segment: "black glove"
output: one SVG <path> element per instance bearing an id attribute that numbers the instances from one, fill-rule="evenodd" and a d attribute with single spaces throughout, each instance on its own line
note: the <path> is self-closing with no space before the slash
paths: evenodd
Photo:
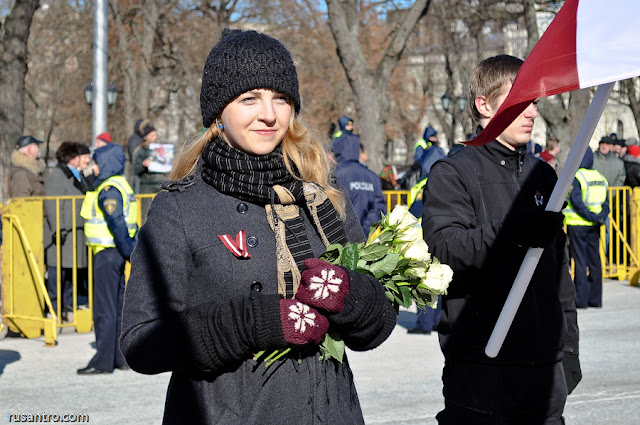
<path id="1" fill-rule="evenodd" d="M 581 380 L 582 376 L 580 365 L 579 357 L 577 354 L 569 353 L 565 352 L 562 361 L 563 366 L 568 390 L 568 394 L 571 394 Z"/>
<path id="2" fill-rule="evenodd" d="M 602 225 L 603 225 L 606 223 L 608 216 L 609 215 L 600 215 L 600 213 L 597 217 L 597 224 Z"/>
<path id="3" fill-rule="evenodd" d="M 507 219 L 508 224 L 505 229 L 511 232 L 513 241 L 518 245 L 529 247 L 544 247 L 553 241 L 557 233 L 561 231 L 564 215 L 560 212 L 547 211 L 540 208 L 525 210 L 512 213 Z"/>

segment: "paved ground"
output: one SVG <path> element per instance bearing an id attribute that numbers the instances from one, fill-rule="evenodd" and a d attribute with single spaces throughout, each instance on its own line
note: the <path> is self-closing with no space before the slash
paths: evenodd
<path id="1" fill-rule="evenodd" d="M 46 348 L 42 339 L 30 340 L 10 336 L 0 341 L 0 424 L 8 423 L 10 414 L 88 414 L 91 424 L 160 424 L 168 375 L 145 376 L 130 372 L 116 371 L 113 375 L 84 377 L 76 375 L 75 370 L 86 365 L 93 353 L 94 334 L 63 333 L 59 338 L 59 344 L 54 348 Z M 628 286 L 628 282 L 606 281 L 604 308 L 581 310 L 579 314 L 581 333 L 581 357 L 584 379 L 569 399 L 565 411 L 567 423 L 583 425 L 598 424 L 634 425 L 640 422 L 640 289 Z M 348 353 L 367 424 L 401 425 L 410 424 L 436 424 L 434 416 L 443 406 L 440 376 L 443 361 L 435 335 L 406 335 L 406 328 L 413 325 L 416 316 L 411 312 L 402 311 L 397 329 L 381 347 L 369 353 Z"/>

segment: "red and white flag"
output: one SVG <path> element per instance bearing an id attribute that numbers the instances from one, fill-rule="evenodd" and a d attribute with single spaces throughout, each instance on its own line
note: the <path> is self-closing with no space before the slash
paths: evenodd
<path id="1" fill-rule="evenodd" d="M 477 137 L 464 143 L 474 146 L 483 145 L 492 141 L 498 136 L 537 98 L 622 80 L 640 75 L 640 25 L 637 20 L 640 15 L 640 0 L 567 0 L 557 15 L 520 68 L 508 95 L 495 116 Z"/>

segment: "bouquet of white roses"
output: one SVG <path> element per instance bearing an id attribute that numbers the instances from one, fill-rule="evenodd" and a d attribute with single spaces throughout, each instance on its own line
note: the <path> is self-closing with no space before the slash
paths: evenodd
<path id="1" fill-rule="evenodd" d="M 447 289 L 453 275 L 451 268 L 430 255 L 417 220 L 404 205 L 397 205 L 391 213 L 383 217 L 379 222 L 372 225 L 366 242 L 356 244 L 350 243 L 343 246 L 338 244 L 330 245 L 320 259 L 345 268 L 374 276 L 384 286 L 387 297 L 398 312 L 400 307 L 410 307 L 414 302 L 418 308 L 436 307 L 439 294 L 447 294 Z M 324 359 L 334 358 L 341 362 L 344 354 L 344 343 L 337 334 L 330 329 L 320 346 Z M 281 351 L 277 350 L 263 360 L 268 366 L 291 349 Z M 259 360 L 265 352 L 263 351 L 255 355 L 254 360 Z"/>

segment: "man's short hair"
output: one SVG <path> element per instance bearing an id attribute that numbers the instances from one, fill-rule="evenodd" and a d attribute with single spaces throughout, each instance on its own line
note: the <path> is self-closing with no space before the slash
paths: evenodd
<path id="1" fill-rule="evenodd" d="M 63 142 L 59 147 L 56 152 L 56 158 L 59 163 L 66 164 L 72 159 L 80 155 L 78 144 L 74 142 Z"/>
<path id="2" fill-rule="evenodd" d="M 547 139 L 545 147 L 545 150 L 549 151 L 552 150 L 559 145 L 559 140 L 554 136 L 552 136 Z"/>
<path id="3" fill-rule="evenodd" d="M 483 117 L 477 109 L 475 105 L 475 99 L 480 96 L 484 96 L 489 104 L 494 106 L 497 99 L 501 93 L 501 89 L 505 83 L 513 83 L 515 77 L 523 62 L 522 60 L 516 57 L 508 55 L 498 55 L 486 59 L 480 62 L 475 69 L 471 79 L 469 93 L 469 101 L 473 117 L 476 121 L 480 121 Z"/>

